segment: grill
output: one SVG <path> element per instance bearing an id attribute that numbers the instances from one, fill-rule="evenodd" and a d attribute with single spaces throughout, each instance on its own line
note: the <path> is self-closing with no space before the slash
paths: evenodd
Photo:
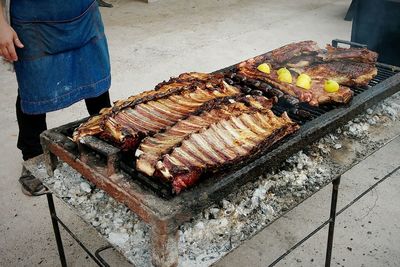
<path id="1" fill-rule="evenodd" d="M 44 148 L 47 168 L 50 175 L 56 167 L 58 159 L 65 162 L 82 174 L 85 178 L 125 205 L 152 226 L 153 261 L 157 265 L 167 265 L 177 260 L 177 242 L 178 238 L 177 229 L 183 222 L 187 221 L 211 204 L 218 201 L 244 184 L 255 179 L 259 176 L 277 168 L 289 156 L 307 146 L 333 130 L 349 121 L 372 105 L 395 93 L 400 91 L 400 68 L 378 63 L 378 75 L 365 87 L 352 88 L 355 94 L 351 103 L 346 106 L 326 106 L 314 107 L 296 101 L 288 97 L 280 98 L 278 104 L 274 106 L 273 112 L 279 115 L 286 110 L 290 117 L 302 127 L 297 133 L 282 140 L 256 157 L 250 158 L 234 168 L 226 169 L 211 175 L 192 188 L 176 196 L 171 193 L 170 185 L 143 175 L 135 170 L 133 155 L 121 151 L 112 145 L 94 137 L 84 137 L 84 144 L 76 145 L 70 138 L 74 129 L 84 120 L 74 122 L 44 132 L 41 136 L 42 144 Z M 239 87 L 247 87 L 251 90 L 258 90 L 260 85 L 253 81 L 232 75 L 233 66 L 219 71 L 224 73 L 230 82 Z"/>

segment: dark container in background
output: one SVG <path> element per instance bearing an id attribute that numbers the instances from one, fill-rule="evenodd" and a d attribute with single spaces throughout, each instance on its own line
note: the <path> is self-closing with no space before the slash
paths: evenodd
<path id="1" fill-rule="evenodd" d="M 353 22 L 352 27 L 351 41 L 364 44 L 367 44 L 368 48 L 379 53 L 379 62 L 400 66 L 400 0 L 353 0 L 354 8 L 352 11 Z"/>

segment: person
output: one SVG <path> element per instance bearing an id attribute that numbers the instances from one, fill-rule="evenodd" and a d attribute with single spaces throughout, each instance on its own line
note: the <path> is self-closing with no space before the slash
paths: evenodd
<path id="1" fill-rule="evenodd" d="M 23 160 L 27 160 L 43 153 L 39 136 L 47 128 L 46 121 L 46 113 L 64 108 L 84 99 L 89 115 L 97 114 L 102 108 L 111 106 L 108 90 L 111 84 L 109 53 L 102 20 L 96 0 L 39 0 L 35 1 L 29 0 L 0 0 L 0 56 L 13 64 L 15 70 L 18 86 L 18 94 L 16 102 L 16 113 L 19 130 L 17 146 L 21 151 Z M 22 186 L 22 191 L 28 195 L 41 195 L 46 189 L 39 181 L 23 168 L 21 176 L 19 180 Z M 9 9 L 9 22 L 7 14 L 7 5 Z"/>

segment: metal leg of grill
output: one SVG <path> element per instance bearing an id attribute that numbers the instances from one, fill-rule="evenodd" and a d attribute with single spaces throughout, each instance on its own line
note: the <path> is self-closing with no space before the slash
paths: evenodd
<path id="1" fill-rule="evenodd" d="M 95 253 L 96 258 L 99 260 L 104 267 L 110 267 L 110 266 L 103 258 L 100 254 L 101 252 L 112 248 L 112 246 L 111 245 L 107 245 L 105 246 L 104 246 L 96 250 Z"/>
<path id="2" fill-rule="evenodd" d="M 339 177 L 332 181 L 333 188 L 332 190 L 331 207 L 330 211 L 329 228 L 328 233 L 327 248 L 325 261 L 325 265 L 326 267 L 330 267 L 331 266 L 331 262 L 333 245 L 334 233 L 336 214 L 337 201 L 339 188 L 340 181 L 341 177 L 339 175 Z"/>
<path id="3" fill-rule="evenodd" d="M 154 266 L 161 267 L 173 267 L 178 265 L 178 242 L 179 236 L 178 231 L 164 232 L 160 232 L 158 228 L 153 225 L 151 232 L 152 258 L 152 262 Z"/>
<path id="4" fill-rule="evenodd" d="M 47 195 L 46 193 L 50 214 L 52 223 L 55 237 L 57 245 L 59 255 L 62 267 L 66 267 L 67 265 L 62 240 L 59 227 L 55 208 L 53 198 L 51 193 L 48 193 Z"/>

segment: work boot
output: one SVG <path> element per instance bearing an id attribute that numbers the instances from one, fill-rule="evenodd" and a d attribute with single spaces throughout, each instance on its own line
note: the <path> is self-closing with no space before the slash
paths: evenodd
<path id="1" fill-rule="evenodd" d="M 98 5 L 101 7 L 109 7 L 109 8 L 113 7 L 113 5 L 106 2 L 102 0 L 97 0 Z"/>

